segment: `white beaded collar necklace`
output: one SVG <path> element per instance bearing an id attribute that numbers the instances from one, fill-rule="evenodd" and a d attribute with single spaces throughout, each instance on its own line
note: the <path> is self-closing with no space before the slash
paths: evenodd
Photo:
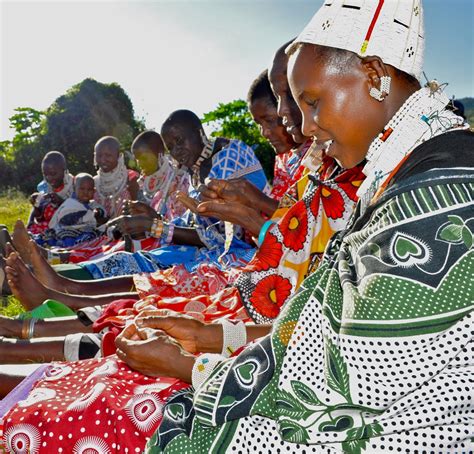
<path id="1" fill-rule="evenodd" d="M 379 135 L 372 143 L 366 156 L 367 164 L 363 167 L 363 172 L 367 177 L 361 185 L 357 192 L 361 205 L 361 214 L 367 208 L 377 191 L 400 162 L 420 144 L 436 136 L 456 128 L 469 128 L 461 117 L 446 109 L 449 99 L 439 87 L 431 85 L 424 87 L 411 95 L 392 118 Z"/>

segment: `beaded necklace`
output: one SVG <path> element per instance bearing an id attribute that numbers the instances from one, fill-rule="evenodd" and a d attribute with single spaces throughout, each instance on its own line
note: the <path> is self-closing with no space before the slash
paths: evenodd
<path id="1" fill-rule="evenodd" d="M 142 191 L 144 195 L 148 202 L 150 202 L 158 191 L 163 189 L 163 187 L 166 183 L 174 178 L 175 174 L 175 170 L 171 164 L 169 159 L 165 156 L 160 156 L 157 171 L 150 175 L 143 175 L 142 178 L 143 184 Z"/>
<path id="2" fill-rule="evenodd" d="M 457 128 L 469 128 L 461 117 L 446 109 L 449 99 L 438 86 L 432 88 L 428 87 L 422 88 L 411 95 L 397 112 L 370 146 L 366 157 L 367 163 L 364 167 L 363 172 L 367 177 L 360 187 L 357 193 L 360 199 L 362 214 L 368 206 L 376 193 L 400 162 L 420 144 L 438 135 Z"/>
<path id="3" fill-rule="evenodd" d="M 192 182 L 195 189 L 199 185 L 200 181 L 200 174 L 199 176 L 201 164 L 206 160 L 212 156 L 214 150 L 215 140 L 209 140 L 205 145 L 200 155 L 195 164 L 191 167 L 192 173 Z"/>
<path id="4" fill-rule="evenodd" d="M 96 189 L 99 195 L 104 198 L 112 197 L 112 198 L 120 194 L 126 186 L 128 182 L 128 172 L 124 162 L 124 158 L 123 154 L 120 154 L 117 166 L 111 171 L 107 173 L 102 171 L 99 167 L 96 178 Z"/>

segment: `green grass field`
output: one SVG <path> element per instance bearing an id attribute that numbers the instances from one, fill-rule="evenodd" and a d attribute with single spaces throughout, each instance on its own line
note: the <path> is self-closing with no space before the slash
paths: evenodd
<path id="1" fill-rule="evenodd" d="M 23 220 L 26 224 L 31 207 L 30 203 L 24 195 L 17 191 L 8 191 L 0 194 L 0 224 L 6 225 L 10 232 L 13 227 L 14 223 L 19 219 Z M 23 311 L 22 307 L 14 297 L 9 297 L 0 302 L 0 315 L 14 316 Z"/>

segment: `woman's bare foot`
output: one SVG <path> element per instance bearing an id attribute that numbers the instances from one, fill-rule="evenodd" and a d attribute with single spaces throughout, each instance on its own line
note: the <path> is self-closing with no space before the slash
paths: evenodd
<path id="1" fill-rule="evenodd" d="M 29 243 L 30 237 L 24 224 L 20 219 L 15 224 L 13 234 L 13 245 L 20 255 L 22 259 L 25 263 L 29 265 L 31 264 L 31 260 Z"/>
<path id="2" fill-rule="evenodd" d="M 17 252 L 12 252 L 6 260 L 6 266 L 5 268 L 8 280 L 8 283 L 13 294 L 21 303 L 26 309 L 31 310 L 42 304 L 44 300 L 49 299 L 48 289 L 40 283 L 27 267 L 20 257 Z"/>
<path id="3" fill-rule="evenodd" d="M 41 252 L 39 246 L 32 240 L 29 241 L 29 246 L 31 261 L 34 273 L 37 279 L 46 287 L 60 291 L 63 291 L 64 286 L 63 279 L 53 268 L 48 262 Z"/>

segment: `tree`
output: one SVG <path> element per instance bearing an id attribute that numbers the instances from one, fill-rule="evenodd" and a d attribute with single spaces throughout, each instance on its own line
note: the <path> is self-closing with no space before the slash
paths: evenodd
<path id="1" fill-rule="evenodd" d="M 93 172 L 93 146 L 99 138 L 106 135 L 111 135 L 117 137 L 125 149 L 129 148 L 134 137 L 145 128 L 144 123 L 135 119 L 132 103 L 123 89 L 117 83 L 103 84 L 92 79 L 87 79 L 69 89 L 66 94 L 58 98 L 46 112 L 45 131 L 42 141 L 43 148 L 47 150 L 59 150 L 66 156 L 70 172 L 75 173 L 82 171 Z"/>
<path id="2" fill-rule="evenodd" d="M 143 121 L 135 119 L 132 102 L 123 89 L 116 83 L 104 84 L 91 79 L 85 79 L 61 96 L 44 112 L 26 107 L 16 109 L 15 114 L 9 120 L 16 132 L 12 141 L 0 142 L 0 155 L 4 160 L 0 165 L 4 164 L 10 168 L 10 172 L 0 170 L 1 175 L 11 175 L 7 178 L 0 180 L 0 186 L 17 186 L 25 192 L 32 192 L 41 178 L 40 162 L 47 151 L 58 150 L 66 156 L 69 169 L 73 174 L 84 171 L 94 173 L 93 160 L 93 148 L 96 141 L 104 135 L 113 135 L 119 139 L 124 149 L 128 149 L 134 137 L 145 128 Z"/>
<path id="3" fill-rule="evenodd" d="M 212 130 L 211 136 L 215 137 L 218 136 L 238 139 L 253 147 L 257 156 L 261 163 L 267 177 L 271 181 L 273 177 L 273 169 L 275 158 L 275 152 L 269 143 L 261 134 L 258 126 L 253 120 L 248 110 L 247 103 L 243 100 L 239 99 L 226 103 L 219 103 L 215 110 L 205 113 L 202 120 L 203 124 L 208 124 Z"/>

